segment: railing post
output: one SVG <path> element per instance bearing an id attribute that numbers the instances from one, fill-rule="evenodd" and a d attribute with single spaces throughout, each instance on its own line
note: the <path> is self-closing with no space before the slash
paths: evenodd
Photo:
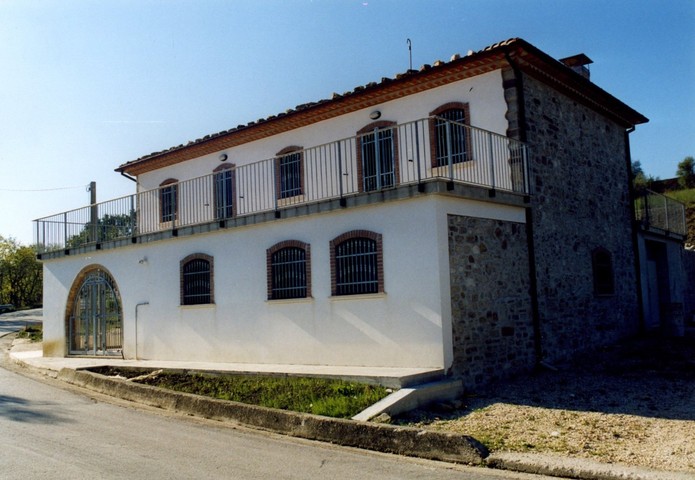
<path id="1" fill-rule="evenodd" d="M 68 229 L 67 216 L 67 212 L 64 212 L 63 215 L 64 238 L 64 248 L 68 248 Z"/>
<path id="2" fill-rule="evenodd" d="M 451 134 L 451 122 L 447 119 L 445 124 L 446 132 L 447 157 L 449 177 L 450 181 L 453 181 L 453 174 L 454 176 L 453 169 L 452 151 Z"/>
<path id="3" fill-rule="evenodd" d="M 491 186 L 494 191 L 496 185 L 495 179 L 494 160 L 493 141 L 491 132 L 487 132 L 488 138 L 489 159 L 490 163 L 490 174 Z"/>
<path id="4" fill-rule="evenodd" d="M 417 176 L 418 184 L 422 183 L 421 182 L 421 172 L 420 157 L 419 134 L 419 130 L 418 121 L 415 124 L 415 136 L 416 154 L 415 156 L 417 164 Z"/>
<path id="5" fill-rule="evenodd" d="M 278 162 L 274 158 L 271 162 L 271 181 L 274 206 L 274 209 L 277 213 L 278 209 L 278 178 L 279 172 L 276 171 Z"/>
<path id="6" fill-rule="evenodd" d="M 136 235 L 136 223 L 135 198 L 135 193 L 130 196 L 130 226 L 129 224 L 130 232 L 130 236 L 132 237 Z"/>
<path id="7" fill-rule="evenodd" d="M 336 142 L 337 150 L 338 174 L 339 193 L 339 197 L 342 201 L 344 195 L 343 180 L 342 158 L 341 149 L 341 141 Z"/>

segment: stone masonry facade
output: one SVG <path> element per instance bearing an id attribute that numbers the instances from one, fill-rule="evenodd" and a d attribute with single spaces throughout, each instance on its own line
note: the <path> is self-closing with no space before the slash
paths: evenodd
<path id="1" fill-rule="evenodd" d="M 452 310 L 453 350 L 454 357 L 452 374 L 462 379 L 467 389 L 506 377 L 515 372 L 532 369 L 534 362 L 534 342 L 529 289 L 528 260 L 525 225 L 517 223 L 487 219 L 448 215 L 448 237 Z"/>
<path id="2" fill-rule="evenodd" d="M 523 76 L 525 130 L 530 153 L 529 157 L 533 237 L 537 274 L 538 311 L 541 334 L 542 359 L 550 363 L 564 360 L 581 350 L 607 344 L 639 331 L 639 317 L 629 184 L 629 169 L 625 154 L 625 128 L 602 114 L 589 108 L 528 75 Z M 598 249 L 606 250 L 612 258 L 615 292 L 611 295 L 596 295 L 592 270 L 592 253 Z"/>

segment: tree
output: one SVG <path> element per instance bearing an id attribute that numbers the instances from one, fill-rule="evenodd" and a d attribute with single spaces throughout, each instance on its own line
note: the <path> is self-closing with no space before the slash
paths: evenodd
<path id="1" fill-rule="evenodd" d="M 631 166 L 632 174 L 633 185 L 637 193 L 641 193 L 648 189 L 652 188 L 652 184 L 660 180 L 660 178 L 645 174 L 639 160 L 633 161 Z"/>
<path id="2" fill-rule="evenodd" d="M 0 304 L 10 303 L 18 307 L 31 307 L 42 303 L 42 267 L 36 258 L 34 247 L 20 245 L 15 239 L 0 237 Z"/>
<path id="3" fill-rule="evenodd" d="M 71 248 L 77 247 L 84 244 L 98 241 L 101 242 L 122 238 L 126 238 L 132 236 L 134 232 L 134 220 L 135 216 L 133 213 L 129 214 L 118 214 L 114 215 L 106 214 L 102 217 L 98 219 L 95 229 L 91 223 L 85 224 L 80 233 L 69 238 L 66 243 L 66 247 Z"/>
<path id="4" fill-rule="evenodd" d="M 679 185 L 683 188 L 695 188 L 695 160 L 692 156 L 688 156 L 681 161 L 678 165 L 678 169 L 676 174 L 678 178 Z"/>

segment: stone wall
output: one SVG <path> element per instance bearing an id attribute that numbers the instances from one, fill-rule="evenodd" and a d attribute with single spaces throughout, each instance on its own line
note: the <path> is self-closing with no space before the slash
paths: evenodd
<path id="1" fill-rule="evenodd" d="M 695 288 L 692 287 L 695 286 L 695 250 L 684 249 L 682 253 L 685 278 L 684 295 L 684 300 L 683 298 L 685 322 L 686 327 L 691 326 L 695 326 Z"/>
<path id="2" fill-rule="evenodd" d="M 581 350 L 609 343 L 639 330 L 637 287 L 631 226 L 631 208 L 628 189 L 628 171 L 625 155 L 624 128 L 608 118 L 551 88 L 534 78 L 524 75 L 523 88 L 525 128 L 529 149 L 531 200 L 537 271 L 539 314 L 542 334 L 541 340 L 544 359 L 550 362 L 562 360 Z M 594 293 L 591 252 L 599 248 L 606 249 L 613 257 L 615 295 L 599 296 Z"/>
<path id="3" fill-rule="evenodd" d="M 528 260 L 525 225 L 495 220 L 448 215 L 448 232 L 452 309 L 453 351 L 454 355 L 453 374 L 463 379 L 465 387 L 469 388 L 508 376 L 513 373 L 532 368 L 534 363 L 533 331 L 529 290 Z"/>

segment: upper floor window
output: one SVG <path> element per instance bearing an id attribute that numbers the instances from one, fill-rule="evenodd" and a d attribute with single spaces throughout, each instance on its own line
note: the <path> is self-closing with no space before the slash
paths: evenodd
<path id="1" fill-rule="evenodd" d="M 234 217 L 234 165 L 230 164 L 223 164 L 214 170 L 214 180 L 215 218 L 221 220 Z"/>
<path id="2" fill-rule="evenodd" d="M 214 303 L 213 292 L 213 258 L 204 254 L 193 254 L 183 259 L 180 265 L 181 305 L 188 305 L 209 304 Z"/>
<path id="3" fill-rule="evenodd" d="M 284 241 L 267 250 L 268 274 L 268 300 L 299 298 L 311 297 L 310 284 L 310 245 L 297 241 Z"/>
<path id="4" fill-rule="evenodd" d="M 594 290 L 596 295 L 614 295 L 615 291 L 614 280 L 614 274 L 612 262 L 612 256 L 610 252 L 603 248 L 597 248 L 592 253 L 592 263 Z"/>
<path id="5" fill-rule="evenodd" d="M 369 231 L 354 231 L 343 234 L 330 242 L 332 276 L 332 296 L 379 293 L 384 292 L 382 241 L 382 235 Z"/>
<path id="6" fill-rule="evenodd" d="M 456 164 L 470 160 L 470 133 L 467 127 L 468 122 L 468 104 L 458 102 L 454 102 L 442 106 L 430 113 L 431 118 L 430 125 L 430 131 L 432 151 L 432 161 L 433 167 L 438 167 Z"/>
<path id="7" fill-rule="evenodd" d="M 159 192 L 160 214 L 160 222 L 171 222 L 177 219 L 178 205 L 178 181 L 174 179 L 168 179 L 161 183 Z"/>
<path id="8" fill-rule="evenodd" d="M 394 122 L 380 121 L 371 124 L 358 131 L 357 143 L 358 161 L 358 174 L 360 191 L 372 191 L 395 186 L 398 181 L 398 167 L 397 132 Z"/>
<path id="9" fill-rule="evenodd" d="M 303 193 L 303 153 L 301 147 L 293 146 L 284 149 L 277 153 L 278 157 L 276 161 L 276 184 L 279 199 L 283 199 L 300 195 Z"/>

